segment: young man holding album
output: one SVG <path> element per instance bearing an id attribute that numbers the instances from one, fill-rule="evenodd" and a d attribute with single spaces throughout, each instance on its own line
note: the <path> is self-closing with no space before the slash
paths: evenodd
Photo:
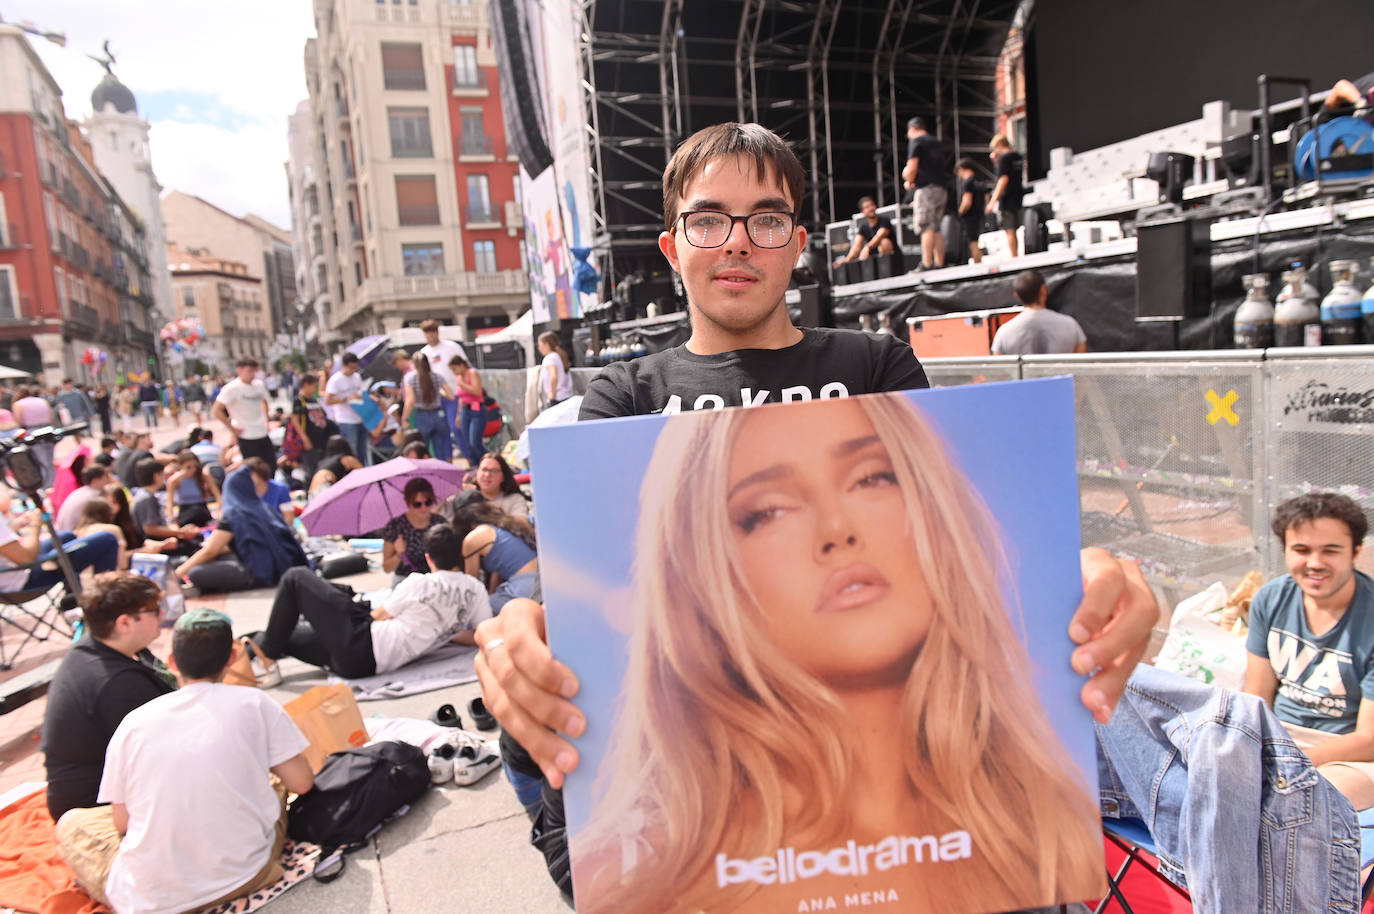
<path id="1" fill-rule="evenodd" d="M 682 143 L 664 175 L 665 230 L 659 237 L 660 249 L 684 282 L 693 332 L 686 345 L 606 368 L 589 386 L 580 418 L 594 419 L 841 397 L 928 387 L 925 374 L 911 349 L 897 338 L 836 329 L 798 329 L 791 324 L 783 295 L 808 233 L 797 222 L 806 178 L 797 157 L 779 137 L 759 125 L 723 124 L 702 130 Z M 588 721 L 572 700 L 580 689 L 573 671 L 553 657 L 546 643 L 543 606 L 517 599 L 477 629 L 477 668 L 487 706 L 505 728 L 507 748 L 522 750 L 543 776 L 544 802 L 560 803 L 564 776 L 578 767 L 579 753 L 570 741 L 584 734 Z M 1069 623 L 1068 635 L 1076 645 L 1067 662 L 1086 678 L 1080 698 L 1100 724 L 1106 724 L 1146 646 L 1160 610 L 1139 569 L 1097 548 L 1082 551 L 1084 597 Z M 555 877 L 566 890 L 566 848 L 562 834 L 541 833 L 535 835 Z"/>

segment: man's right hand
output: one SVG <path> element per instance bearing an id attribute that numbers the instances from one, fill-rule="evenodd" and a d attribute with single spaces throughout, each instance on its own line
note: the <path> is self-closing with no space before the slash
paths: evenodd
<path id="1" fill-rule="evenodd" d="M 562 788 L 565 774 L 575 770 L 579 762 L 578 750 L 563 736 L 578 738 L 586 731 L 586 721 L 581 711 L 568 699 L 578 695 L 579 683 L 570 668 L 553 658 L 546 641 L 544 607 L 528 599 L 515 599 L 506 604 L 500 615 L 481 623 L 476 630 L 476 641 L 480 649 L 475 664 L 486 707 L 513 738 L 530 753 L 552 788 Z"/>

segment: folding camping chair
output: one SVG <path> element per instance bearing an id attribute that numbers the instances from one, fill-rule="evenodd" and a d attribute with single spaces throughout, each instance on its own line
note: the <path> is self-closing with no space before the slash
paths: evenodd
<path id="1" fill-rule="evenodd" d="M 12 669 L 22 651 L 32 642 L 45 642 L 55 635 L 70 640 L 75 637 L 75 629 L 64 613 L 74 606 L 68 582 L 58 582 L 44 587 L 0 594 L 0 672 Z M 4 638 L 5 625 L 23 632 L 23 639 L 13 648 L 7 647 Z M 11 569 L 26 571 L 42 568 L 55 560 L 48 558 Z"/>
<path id="2" fill-rule="evenodd" d="M 1161 872 L 1154 858 L 1157 853 L 1154 841 L 1143 821 L 1133 818 L 1121 819 L 1103 819 L 1104 836 L 1125 853 L 1126 857 L 1115 873 L 1108 872 L 1108 894 L 1103 897 L 1093 914 L 1105 914 L 1111 902 L 1115 900 L 1124 914 L 1134 914 L 1123 892 L 1122 885 L 1127 873 L 1134 864 L 1138 864 L 1163 884 L 1186 900 L 1191 901 L 1188 891 L 1177 885 Z"/>

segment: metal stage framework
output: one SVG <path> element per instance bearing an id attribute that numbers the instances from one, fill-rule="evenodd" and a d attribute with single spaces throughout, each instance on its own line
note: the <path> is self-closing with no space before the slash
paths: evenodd
<path id="1" fill-rule="evenodd" d="M 662 229 L 661 180 L 665 164 L 680 141 L 699 128 L 723 121 L 751 121 L 764 124 L 792 141 L 809 173 L 808 194 L 802 205 L 802 222 L 818 229 L 855 209 L 858 196 L 873 195 L 881 205 L 898 199 L 908 117 L 933 118 L 937 134 L 958 158 L 965 149 L 983 151 L 995 131 L 997 60 L 1021 0 L 579 0 L 578 41 L 597 236 L 603 246 L 602 270 L 614 280 L 636 270 L 663 270 L 656 239 Z"/>

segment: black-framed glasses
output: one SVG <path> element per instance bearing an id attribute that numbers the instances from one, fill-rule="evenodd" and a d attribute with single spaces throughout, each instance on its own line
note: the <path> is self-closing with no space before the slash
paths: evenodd
<path id="1" fill-rule="evenodd" d="M 779 248 L 788 244 L 792 238 L 796 225 L 796 214 L 789 212 L 761 212 L 743 216 L 736 216 L 716 211 L 703 210 L 687 212 L 680 214 L 684 237 L 693 246 L 703 248 L 714 248 L 724 245 L 737 222 L 743 222 L 751 242 L 761 248 Z"/>

